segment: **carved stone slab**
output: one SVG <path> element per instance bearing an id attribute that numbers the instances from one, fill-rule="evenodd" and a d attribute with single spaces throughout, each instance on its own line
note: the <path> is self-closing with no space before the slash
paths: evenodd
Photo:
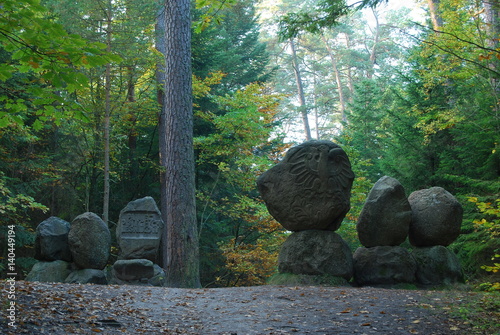
<path id="1" fill-rule="evenodd" d="M 338 229 L 343 219 L 350 208 L 350 193 L 354 176 L 347 154 L 335 143 L 328 141 L 308 141 L 289 150 L 282 161 L 261 175 L 257 181 L 257 186 L 270 214 L 287 230 L 294 231 L 309 230 L 313 229 L 334 231 Z"/>
<path id="2" fill-rule="evenodd" d="M 130 202 L 120 213 L 119 220 L 117 227 L 116 234 L 120 250 L 119 259 L 147 259 L 153 262 L 157 262 L 158 253 L 164 224 L 161 218 L 161 214 L 153 198 L 150 196 Z"/>

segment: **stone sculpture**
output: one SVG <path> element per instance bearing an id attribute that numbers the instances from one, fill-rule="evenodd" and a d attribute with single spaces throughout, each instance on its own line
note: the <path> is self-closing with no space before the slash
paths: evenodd
<path id="1" fill-rule="evenodd" d="M 266 204 L 269 213 L 286 229 L 292 231 L 311 230 L 311 229 L 336 231 L 350 208 L 350 192 L 354 177 L 348 157 L 342 148 L 330 141 L 308 141 L 289 150 L 282 161 L 261 175 L 257 181 L 259 191 Z"/>
<path id="2" fill-rule="evenodd" d="M 119 259 L 148 259 L 153 262 L 157 262 L 160 243 L 164 225 L 160 212 L 153 198 L 151 197 L 146 197 L 128 203 L 126 207 L 120 212 L 119 220 L 116 232 L 116 235 L 119 246 Z"/>

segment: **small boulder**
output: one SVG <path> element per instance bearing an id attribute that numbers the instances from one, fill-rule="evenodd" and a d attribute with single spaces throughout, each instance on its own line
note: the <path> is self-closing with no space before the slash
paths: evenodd
<path id="1" fill-rule="evenodd" d="M 434 246 L 432 247 L 416 248 L 412 251 L 412 255 L 416 261 L 417 265 L 417 269 L 416 276 L 419 283 L 425 285 L 447 285 L 464 281 L 462 269 L 459 260 L 455 254 L 444 246 Z"/>
<path id="2" fill-rule="evenodd" d="M 104 285 L 108 284 L 104 271 L 95 269 L 79 269 L 81 270 L 76 270 L 70 273 L 68 277 L 63 281 L 66 283 L 93 284 L 99 284 Z"/>
<path id="3" fill-rule="evenodd" d="M 155 269 L 154 264 L 152 261 L 145 259 L 135 259 L 131 260 L 119 260 L 114 263 L 113 268 L 113 275 L 118 279 L 124 281 L 146 281 L 154 277 L 155 273 Z"/>
<path id="4" fill-rule="evenodd" d="M 27 281 L 50 282 L 63 282 L 67 278 L 71 271 L 71 264 L 67 262 L 60 260 L 49 262 L 39 262 L 35 264 L 27 276 L 25 280 Z"/>
<path id="5" fill-rule="evenodd" d="M 440 187 L 432 187 L 432 188 L 416 191 L 411 194 L 408 199 L 412 209 L 412 221 L 410 225 L 409 238 L 411 244 L 418 247 L 434 246 L 438 245 L 447 246 L 454 242 L 459 235 L 462 221 L 463 209 L 461 205 L 453 195 Z"/>
<path id="6" fill-rule="evenodd" d="M 288 273 L 302 275 L 328 275 L 345 278 L 347 280 L 351 279 L 353 272 L 353 265 L 352 254 L 346 242 L 336 232 L 317 230 L 306 230 L 291 234 L 283 244 L 278 257 L 278 269 L 280 273 Z"/>
<path id="7" fill-rule="evenodd" d="M 162 220 L 160 211 L 152 197 L 146 197 L 128 203 L 126 207 L 120 212 L 119 221 L 117 226 L 116 235 L 120 250 L 119 255 L 119 259 L 148 259 L 154 262 L 158 261 L 159 248 L 164 224 Z"/>
<path id="8" fill-rule="evenodd" d="M 50 261 L 61 260 L 71 262 L 72 258 L 68 243 L 68 235 L 70 228 L 70 223 L 57 217 L 50 217 L 39 224 L 36 229 L 35 246 L 35 259 L 43 261 Z"/>
<path id="9" fill-rule="evenodd" d="M 410 224 L 412 217 L 412 211 L 403 187 L 396 179 L 386 176 L 384 176 L 376 182 L 368 195 L 365 203 L 358 219 L 356 227 L 361 244 L 366 247 L 383 246 L 397 246 L 404 242 L 407 238 Z"/>
<path id="10" fill-rule="evenodd" d="M 257 186 L 270 214 L 286 229 L 291 231 L 314 230 L 337 230 L 350 208 L 350 194 L 354 176 L 347 154 L 335 143 L 328 141 L 308 141 L 289 150 L 282 161 L 262 174 L 257 181 Z"/>
<path id="11" fill-rule="evenodd" d="M 71 224 L 70 231 L 68 235 L 69 247 L 75 264 L 82 269 L 95 269 L 102 270 L 106 265 L 110 254 L 111 242 L 111 237 L 109 229 L 102 219 L 93 213 L 87 212 L 76 217 Z"/>
<path id="12" fill-rule="evenodd" d="M 359 285 L 390 285 L 404 283 L 415 283 L 416 280 L 415 275 L 417 267 L 416 263 L 408 250 L 398 246 L 379 246 L 370 248 L 358 248 L 353 255 L 354 263 L 354 280 Z"/>

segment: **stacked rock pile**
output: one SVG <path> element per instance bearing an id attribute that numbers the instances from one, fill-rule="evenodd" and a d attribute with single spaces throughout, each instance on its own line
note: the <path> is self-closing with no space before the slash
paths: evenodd
<path id="1" fill-rule="evenodd" d="M 162 233 L 164 228 L 164 223 L 161 217 L 161 213 L 152 197 L 146 197 L 128 203 L 126 207 L 120 213 L 119 220 L 116 232 L 116 236 L 119 247 L 119 252 L 118 259 L 108 271 L 107 276 L 110 284 L 123 284 L 144 285 L 163 286 L 165 281 L 165 274 L 163 270 L 157 263 L 159 263 L 159 251 Z"/>
<path id="2" fill-rule="evenodd" d="M 111 240 L 110 232 L 106 224 L 94 213 L 88 212 L 78 216 L 70 223 L 56 217 L 51 217 L 39 224 L 36 230 L 35 249 L 35 256 L 40 262 L 36 263 L 26 278 L 29 281 L 107 284 L 104 270 L 110 254 Z"/>
<path id="3" fill-rule="evenodd" d="M 160 240 L 164 226 L 160 213 L 152 197 L 146 197 L 131 202 L 121 211 L 117 231 L 117 239 L 119 246 L 119 259 L 110 267 L 106 268 L 110 254 L 111 244 L 111 234 L 106 224 L 96 214 L 89 212 L 83 214 L 74 219 L 71 224 L 57 217 L 51 217 L 39 224 L 36 230 L 35 251 L 35 258 L 41 261 L 34 265 L 26 279 L 30 281 L 107 284 L 126 284 L 164 286 L 165 273 L 158 264 Z"/>
<path id="4" fill-rule="evenodd" d="M 438 187 L 413 192 L 407 199 L 403 186 L 394 178 L 385 176 L 376 182 L 369 194 L 357 222 L 357 228 L 359 240 L 364 247 L 358 248 L 354 254 L 354 280 L 359 285 L 390 285 L 402 283 L 417 283 L 425 285 L 436 285 L 453 283 L 462 279 L 461 267 L 455 255 L 445 247 L 459 236 L 462 217 L 462 209 L 459 203 L 450 193 Z M 411 252 L 400 246 L 408 237 L 414 248 Z"/>
<path id="5" fill-rule="evenodd" d="M 284 243 L 278 256 L 278 269 L 281 274 L 288 273 L 298 275 L 327 275 L 350 280 L 353 274 L 353 265 L 352 254 L 346 242 L 336 232 L 350 208 L 350 193 L 354 176 L 347 154 L 336 144 L 329 141 L 308 141 L 289 150 L 282 161 L 261 175 L 257 181 L 257 186 L 270 214 L 286 229 L 293 232 Z"/>

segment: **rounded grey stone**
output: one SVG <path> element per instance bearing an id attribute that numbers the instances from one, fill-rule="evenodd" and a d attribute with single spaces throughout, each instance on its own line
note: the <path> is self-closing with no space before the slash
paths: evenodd
<path id="1" fill-rule="evenodd" d="M 39 224 L 36 229 L 35 246 L 35 259 L 43 261 L 47 261 L 62 260 L 70 262 L 72 259 L 68 243 L 68 235 L 70 228 L 70 223 L 57 217 L 50 217 Z"/>
<path id="2" fill-rule="evenodd" d="M 432 187 L 432 188 L 416 191 L 411 194 L 408 199 L 412 209 L 412 221 L 410 225 L 409 236 L 410 243 L 415 246 L 420 247 L 433 246 L 438 245 L 447 246 L 456 240 L 459 235 L 462 221 L 463 211 L 462 206 L 452 194 L 440 187 Z"/>
<path id="3" fill-rule="evenodd" d="M 102 219 L 94 213 L 88 212 L 77 216 L 71 224 L 70 231 L 68 235 L 69 247 L 75 264 L 82 269 L 95 269 L 102 270 L 106 265 L 110 254 L 111 242 L 111 237 L 109 229 Z"/>
<path id="4" fill-rule="evenodd" d="M 49 262 L 39 262 L 35 264 L 27 276 L 25 280 L 27 281 L 50 282 L 63 282 L 67 278 L 71 271 L 70 263 L 60 260 Z"/>
<path id="5" fill-rule="evenodd" d="M 362 245 L 366 247 L 383 246 L 398 246 L 406 240 L 412 218 L 412 211 L 403 187 L 396 179 L 386 176 L 384 176 L 375 183 L 368 195 L 357 222 L 356 226 L 359 239 Z"/>
<path id="6" fill-rule="evenodd" d="M 434 246 L 432 247 L 415 248 L 412 252 L 412 255 L 416 261 L 417 265 L 417 270 L 416 275 L 418 282 L 424 285 L 447 285 L 464 281 L 463 274 L 460 262 L 455 254 L 444 246 Z"/>

